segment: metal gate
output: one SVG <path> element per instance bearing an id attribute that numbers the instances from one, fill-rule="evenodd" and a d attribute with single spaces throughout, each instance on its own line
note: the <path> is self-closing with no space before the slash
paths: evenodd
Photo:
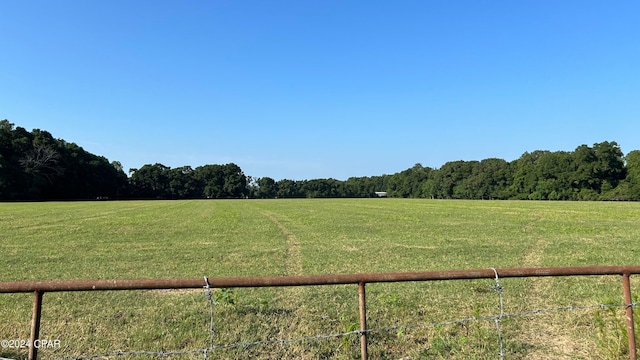
<path id="1" fill-rule="evenodd" d="M 368 359 L 367 341 L 366 304 L 366 283 L 452 280 L 471 279 L 488 279 L 537 277 L 621 275 L 623 292 L 630 359 L 637 359 L 633 313 L 633 306 L 630 285 L 630 274 L 640 274 L 640 266 L 590 266 L 585 267 L 519 268 L 438 271 L 416 272 L 344 274 L 338 275 L 321 275 L 265 277 L 186 278 L 182 279 L 97 280 L 6 282 L 0 282 L 0 293 L 33 293 L 34 297 L 30 341 L 34 345 L 39 338 L 43 293 L 49 292 L 169 289 L 259 287 L 282 287 L 357 284 L 359 296 L 361 358 Z M 29 360 L 36 360 L 38 348 L 34 346 L 29 346 Z"/>

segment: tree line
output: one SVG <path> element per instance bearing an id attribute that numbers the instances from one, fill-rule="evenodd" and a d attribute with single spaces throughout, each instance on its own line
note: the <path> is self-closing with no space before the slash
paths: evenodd
<path id="1" fill-rule="evenodd" d="M 495 157 L 478 161 L 449 161 L 438 169 L 417 165 L 395 174 L 366 177 L 353 177 L 344 181 L 333 179 L 296 180 L 246 176 L 237 164 L 171 167 L 158 163 L 145 165 L 138 169 L 130 169 L 128 177 L 120 163 L 88 152 L 78 145 L 54 138 L 49 132 L 37 129 L 30 132 L 5 120 L 0 120 L 0 200 L 151 199 L 303 198 L 376 197 L 376 192 L 386 192 L 389 197 L 447 199 L 594 200 L 640 200 L 640 151 L 634 149 L 625 156 L 616 142 L 600 142 L 592 146 L 580 145 L 573 151 L 544 151 L 525 152 L 519 159 L 509 162 Z"/>
<path id="2" fill-rule="evenodd" d="M 53 138 L 49 132 L 37 129 L 30 132 L 21 127 L 16 127 L 7 120 L 0 120 L 0 200 L 33 200 L 56 199 L 94 199 L 98 197 L 119 197 L 125 195 L 129 180 L 118 162 L 109 163 L 106 158 L 89 153 L 76 144 Z"/>

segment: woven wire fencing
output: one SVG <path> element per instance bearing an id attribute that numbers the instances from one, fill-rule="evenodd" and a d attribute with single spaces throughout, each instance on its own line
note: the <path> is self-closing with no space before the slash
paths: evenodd
<path id="1" fill-rule="evenodd" d="M 61 359 L 162 358 L 213 359 L 240 358 L 493 358 L 497 359 L 528 358 L 535 354 L 549 358 L 635 358 L 635 337 L 633 324 L 626 320 L 637 304 L 631 297 L 629 275 L 640 269 L 624 267 L 594 268 L 498 269 L 445 272 L 344 275 L 336 276 L 235 279 L 175 279 L 171 284 L 151 283 L 84 282 L 73 288 L 68 285 L 34 290 L 44 305 L 42 330 L 35 338 L 52 340 L 56 332 L 47 329 L 49 320 L 68 321 L 67 326 L 73 327 L 74 319 L 47 315 L 48 311 L 56 313 L 67 306 L 64 302 L 81 300 L 88 293 L 77 291 L 143 289 L 148 291 L 128 291 L 118 300 L 110 300 L 106 293 L 91 292 L 99 308 L 113 310 L 96 318 L 81 314 L 92 326 L 75 330 L 88 334 L 72 340 L 94 342 L 86 353 L 79 353 L 77 344 L 65 344 L 65 339 L 58 339 L 61 345 L 56 348 L 0 349 L 0 357 Z M 580 292 L 605 284 L 611 288 L 611 295 L 603 302 L 583 303 Z M 132 315 L 137 307 L 153 306 L 162 303 L 164 310 L 154 314 L 144 329 L 135 330 L 140 317 Z M 558 286 L 578 289 L 574 302 L 558 305 L 559 300 L 550 299 L 550 289 Z M 578 334 L 585 328 L 592 333 L 583 335 L 594 340 L 598 354 L 574 341 L 567 341 L 567 328 Z M 582 285 L 584 278 L 577 279 L 572 275 L 599 275 L 622 275 L 622 287 L 615 276 Z M 141 339 L 119 339 L 113 330 L 118 325 L 127 336 L 138 334 Z M 561 283 L 548 281 L 553 279 L 519 279 L 528 276 L 564 276 Z M 0 283 L 0 292 L 13 292 L 10 283 Z M 56 299 L 41 298 L 47 292 L 61 292 Z M 536 301 L 521 296 L 536 293 Z M 100 322 L 113 323 L 115 327 L 101 327 Z M 20 290 L 30 291 L 38 286 L 33 285 Z M 433 280 L 464 280 L 454 282 Z M 127 301 L 138 302 L 127 306 Z"/>

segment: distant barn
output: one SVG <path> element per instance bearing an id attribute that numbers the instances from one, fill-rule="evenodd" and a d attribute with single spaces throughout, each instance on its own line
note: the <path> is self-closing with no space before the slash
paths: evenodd
<path id="1" fill-rule="evenodd" d="M 375 192 L 375 194 L 379 197 L 387 197 L 387 192 Z"/>

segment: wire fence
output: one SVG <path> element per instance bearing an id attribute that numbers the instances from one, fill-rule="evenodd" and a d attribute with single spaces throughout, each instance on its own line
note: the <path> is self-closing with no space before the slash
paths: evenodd
<path id="1" fill-rule="evenodd" d="M 77 360 L 143 356 L 154 358 L 162 358 L 188 355 L 201 356 L 205 359 L 218 358 L 217 350 L 247 348 L 278 344 L 283 345 L 359 336 L 361 340 L 361 353 L 363 360 L 368 357 L 367 338 L 370 334 L 422 328 L 436 328 L 454 325 L 484 322 L 495 324 L 498 351 L 494 356 L 502 360 L 506 357 L 504 343 L 506 338 L 501 326 L 504 319 L 530 317 L 549 313 L 599 309 L 625 309 L 628 334 L 629 352 L 630 359 L 636 359 L 635 334 L 633 326 L 633 310 L 639 304 L 631 301 L 631 296 L 629 279 L 630 274 L 640 273 L 640 267 L 601 267 L 595 268 L 496 269 L 446 272 L 338 275 L 330 278 L 320 277 L 257 278 L 252 281 L 233 279 L 210 279 L 205 276 L 199 280 L 208 309 L 207 322 L 208 343 L 206 347 L 196 349 L 171 351 L 159 350 L 116 351 L 83 356 L 62 357 L 63 360 Z M 218 304 L 211 290 L 223 288 L 219 285 L 224 283 L 245 287 L 319 285 L 357 283 L 360 290 L 361 329 L 328 334 L 321 334 L 299 337 L 262 340 L 224 344 L 215 344 L 216 332 L 216 311 Z M 494 283 L 490 288 L 496 295 L 498 313 L 487 316 L 474 316 L 440 322 L 416 323 L 370 328 L 366 326 L 365 284 L 378 282 L 417 281 L 416 277 L 425 281 L 432 280 L 471 279 L 490 278 Z M 509 277 L 596 275 L 607 275 L 618 274 L 623 276 L 624 302 L 615 304 L 572 305 L 540 308 L 511 313 L 505 312 L 504 297 L 504 289 L 501 283 L 502 273 Z M 197 280 L 182 281 L 174 279 L 169 281 L 172 285 L 168 286 L 162 281 L 157 280 L 153 283 L 134 281 L 136 285 L 99 281 L 90 286 L 86 283 L 29 283 L 0 283 L 0 292 L 20 292 L 35 291 L 34 315 L 32 327 L 32 341 L 38 338 L 40 303 L 43 291 L 71 291 L 139 289 L 194 288 Z M 36 360 L 38 351 L 29 354 L 29 358 Z M 220 331 L 224 331 L 224 326 L 220 325 Z"/>
<path id="2" fill-rule="evenodd" d="M 58 360 L 81 360 L 100 359 L 113 357 L 149 355 L 160 358 L 165 357 L 196 354 L 202 354 L 206 360 L 212 357 L 208 355 L 214 355 L 216 350 L 243 348 L 278 344 L 282 345 L 341 338 L 353 335 L 371 334 L 381 332 L 396 332 L 403 329 L 428 328 L 434 328 L 474 322 L 491 322 L 496 324 L 500 351 L 495 358 L 505 359 L 502 334 L 500 328 L 500 320 L 510 318 L 528 317 L 547 313 L 599 309 L 637 307 L 639 303 L 629 304 L 609 304 L 583 305 L 573 305 L 532 310 L 518 313 L 501 313 L 497 315 L 482 317 L 472 317 L 436 323 L 423 323 L 400 325 L 330 334 L 325 334 L 296 338 L 265 340 L 219 345 L 212 344 L 208 347 L 199 349 L 176 351 L 117 351 L 87 356 L 58 358 Z"/>

